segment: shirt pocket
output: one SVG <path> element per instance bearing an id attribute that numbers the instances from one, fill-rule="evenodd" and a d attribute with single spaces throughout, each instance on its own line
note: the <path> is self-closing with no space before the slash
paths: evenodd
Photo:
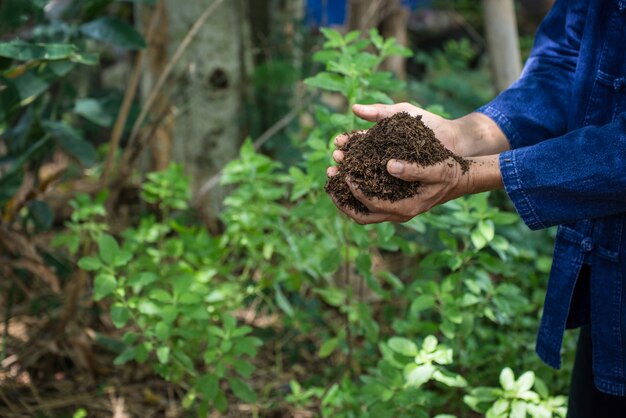
<path id="1" fill-rule="evenodd" d="M 606 123 L 615 121 L 618 116 L 626 111 L 626 74 L 613 75 L 600 69 L 597 74 L 595 91 L 601 100 L 601 102 L 596 104 L 601 108 L 605 109 L 606 113 L 606 117 L 610 117 L 610 120 L 603 121 Z"/>

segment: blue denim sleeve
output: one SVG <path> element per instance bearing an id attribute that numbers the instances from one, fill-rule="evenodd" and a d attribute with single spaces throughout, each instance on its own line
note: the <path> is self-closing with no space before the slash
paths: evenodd
<path id="1" fill-rule="evenodd" d="M 520 216 L 531 229 L 538 229 L 561 224 L 622 213 L 626 207 L 626 113 L 622 113 L 614 122 L 603 126 L 590 126 L 573 131 L 554 139 L 531 146 L 511 150 L 500 154 L 500 167 L 506 191 L 513 202 Z"/>
<path id="2" fill-rule="evenodd" d="M 536 36 L 535 43 L 519 80 L 489 103 L 477 110 L 493 119 L 503 131 L 513 149 L 538 143 L 544 140 L 562 135 L 567 131 L 568 100 L 563 99 L 570 96 L 586 15 L 586 0 L 557 0 L 551 11 L 541 24 Z"/>

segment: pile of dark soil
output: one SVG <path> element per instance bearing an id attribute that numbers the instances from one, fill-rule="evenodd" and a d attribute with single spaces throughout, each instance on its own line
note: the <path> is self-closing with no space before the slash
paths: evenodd
<path id="1" fill-rule="evenodd" d="M 413 117 L 404 111 L 382 120 L 365 132 L 351 132 L 345 146 L 339 148 L 344 154 L 345 158 L 339 165 L 339 172 L 329 179 L 325 187 L 326 192 L 333 196 L 340 205 L 350 208 L 359 213 L 369 213 L 368 209 L 352 195 L 345 181 L 347 177 L 368 197 L 374 197 L 393 202 L 417 195 L 421 186 L 420 182 L 408 182 L 392 176 L 388 173 L 386 166 L 390 159 L 402 160 L 422 166 L 431 166 L 451 158 L 459 164 L 464 174 L 469 170 L 469 162 L 448 150 L 435 136 L 434 132 L 423 123 L 420 116 Z"/>

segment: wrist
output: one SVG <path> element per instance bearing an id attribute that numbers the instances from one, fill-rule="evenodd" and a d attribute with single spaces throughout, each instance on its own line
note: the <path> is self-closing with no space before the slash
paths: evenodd
<path id="1" fill-rule="evenodd" d="M 457 149 L 462 156 L 471 157 L 490 155 L 499 153 L 509 149 L 509 143 L 505 135 L 496 123 L 489 117 L 481 113 L 474 112 L 452 121 L 456 126 L 458 140 Z"/>
<path id="2" fill-rule="evenodd" d="M 492 155 L 467 158 L 470 162 L 470 169 L 462 176 L 466 177 L 464 182 L 462 182 L 463 186 L 462 195 L 469 194 L 473 194 L 500 189 L 504 188 L 502 177 L 499 164 L 499 153 Z"/>

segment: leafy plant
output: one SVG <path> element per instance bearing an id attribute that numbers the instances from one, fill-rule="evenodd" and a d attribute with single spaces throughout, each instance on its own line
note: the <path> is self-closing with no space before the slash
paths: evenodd
<path id="1" fill-rule="evenodd" d="M 0 143 L 2 151 L 0 158 L 0 212 L 12 220 L 19 212 L 15 206 L 22 205 L 30 212 L 33 208 L 23 202 L 14 202 L 7 206 L 24 182 L 27 172 L 35 177 L 35 186 L 45 184 L 49 180 L 37 175 L 38 168 L 50 161 L 57 150 L 70 156 L 79 170 L 94 167 L 97 159 L 96 142 L 88 137 L 98 137 L 97 129 L 110 128 L 117 114 L 119 95 L 112 92 L 89 92 L 95 96 L 86 97 L 77 81 L 87 77 L 83 66 L 98 66 L 101 52 L 105 54 L 111 46 L 131 50 L 145 48 L 143 37 L 128 23 L 108 13 L 107 7 L 114 0 L 52 3 L 38 0 L 7 0 L 0 7 L 0 33 L 6 41 L 0 42 Z M 75 178 L 78 170 L 69 169 Z M 46 202 L 39 203 L 51 211 Z"/>
<path id="2" fill-rule="evenodd" d="M 485 413 L 487 418 L 509 417 L 514 418 L 524 418 L 528 416 L 535 418 L 565 417 L 567 412 L 566 407 L 566 400 L 564 396 L 550 397 L 544 383 L 531 371 L 525 372 L 517 380 L 509 367 L 502 369 L 500 376 L 500 388 L 479 387 L 472 390 L 463 400 L 474 410 L 481 413 Z M 534 386 L 535 391 L 531 390 Z"/>

